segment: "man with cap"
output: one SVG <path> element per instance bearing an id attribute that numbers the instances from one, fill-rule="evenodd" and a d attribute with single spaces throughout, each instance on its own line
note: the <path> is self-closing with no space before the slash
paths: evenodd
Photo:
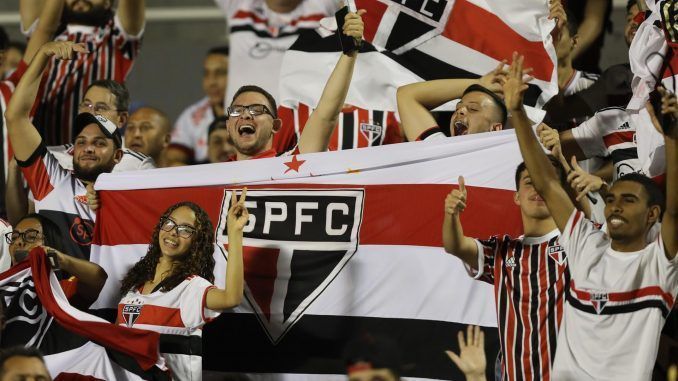
<path id="1" fill-rule="evenodd" d="M 454 136 L 502 130 L 505 126 L 507 117 L 506 107 L 501 97 L 501 79 L 505 74 L 502 61 L 495 70 L 477 79 L 446 79 L 429 81 L 410 84 L 398 88 L 397 95 L 398 109 L 404 133 L 408 141 L 445 137 L 445 133 L 431 113 L 432 110 L 448 102 L 459 99 L 450 123 L 450 135 Z"/>
<path id="2" fill-rule="evenodd" d="M 35 198 L 35 209 L 39 214 L 47 216 L 60 225 L 63 235 L 70 238 L 66 244 L 68 253 L 88 259 L 94 224 L 95 214 L 87 205 L 86 187 L 91 186 L 101 173 L 109 173 L 122 157 L 122 140 L 116 125 L 103 116 L 86 113 L 79 114 L 74 121 L 75 131 L 73 162 L 73 172 L 63 169 L 53 155 L 48 152 L 40 135 L 30 119 L 30 112 L 36 96 L 43 71 L 52 57 L 68 61 L 76 53 L 87 53 L 85 46 L 67 41 L 53 41 L 42 46 L 31 63 L 18 85 L 6 111 L 7 129 L 17 162 Z"/>

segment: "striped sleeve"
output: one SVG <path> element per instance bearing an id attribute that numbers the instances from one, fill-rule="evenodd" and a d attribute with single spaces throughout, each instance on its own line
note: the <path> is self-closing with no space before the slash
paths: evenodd
<path id="1" fill-rule="evenodd" d="M 71 176 L 70 172 L 61 167 L 58 161 L 47 149 L 42 143 L 31 156 L 25 161 L 16 160 L 36 201 L 42 200 L 53 191 L 54 185 L 60 182 L 65 178 Z"/>
<path id="2" fill-rule="evenodd" d="M 494 268 L 496 252 L 499 246 L 496 237 L 493 237 L 488 240 L 473 240 L 476 242 L 478 253 L 477 257 L 478 259 L 477 270 L 471 268 L 468 264 L 464 263 L 469 275 L 476 279 L 492 284 L 494 283 Z"/>
<path id="3" fill-rule="evenodd" d="M 576 127 L 571 130 L 573 136 L 578 145 L 585 155 L 589 158 L 597 156 L 604 157 L 609 155 L 609 151 L 605 145 L 603 137 L 605 136 L 608 128 L 607 123 L 602 123 L 600 116 L 596 114 Z"/>
<path id="4" fill-rule="evenodd" d="M 180 311 L 182 320 L 185 326 L 189 328 L 198 328 L 202 326 L 206 323 L 219 316 L 219 312 L 211 310 L 206 307 L 206 300 L 207 292 L 215 286 L 208 281 L 201 277 L 195 276 L 190 281 L 188 286 L 181 295 L 180 306 Z"/>

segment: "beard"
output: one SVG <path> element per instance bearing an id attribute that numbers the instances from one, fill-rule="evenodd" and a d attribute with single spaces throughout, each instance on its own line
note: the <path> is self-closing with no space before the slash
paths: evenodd
<path id="1" fill-rule="evenodd" d="M 96 181 L 99 175 L 103 173 L 111 173 L 116 163 L 111 159 L 109 163 L 99 165 L 89 169 L 82 168 L 76 160 L 73 161 L 73 168 L 75 177 L 83 181 L 92 182 Z"/>
<path id="2" fill-rule="evenodd" d="M 104 7 L 106 6 L 93 4 L 88 0 L 79 0 L 89 4 L 90 8 L 88 11 L 74 11 L 70 6 L 66 5 L 63 10 L 62 17 L 62 25 L 73 24 L 95 26 L 103 26 L 113 17 L 113 11 L 109 8 Z"/>

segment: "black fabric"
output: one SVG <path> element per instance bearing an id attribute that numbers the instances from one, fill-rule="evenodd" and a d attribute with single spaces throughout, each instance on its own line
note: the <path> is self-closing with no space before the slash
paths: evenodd
<path id="1" fill-rule="evenodd" d="M 32 165 L 37 160 L 40 158 L 44 157 L 47 153 L 47 149 L 44 143 L 45 142 L 41 142 L 39 146 L 36 149 L 31 155 L 29 158 L 24 161 L 23 161 L 16 159 L 17 163 L 20 167 L 28 167 Z"/>

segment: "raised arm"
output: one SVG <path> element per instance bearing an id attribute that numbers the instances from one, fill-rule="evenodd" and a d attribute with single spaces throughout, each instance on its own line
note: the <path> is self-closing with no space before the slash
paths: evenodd
<path id="1" fill-rule="evenodd" d="M 458 180 L 459 188 L 452 190 L 445 200 L 445 211 L 442 234 L 445 251 L 458 257 L 474 269 L 478 270 L 478 248 L 473 238 L 466 237 L 463 232 L 463 228 L 460 221 L 460 215 L 466 207 L 467 192 L 465 185 L 464 179 L 461 175 Z"/>
<path id="2" fill-rule="evenodd" d="M 347 95 L 358 53 L 357 49 L 349 54 L 342 54 L 326 84 L 316 109 L 312 112 L 299 139 L 299 153 L 321 152 L 327 150 L 330 138 L 336 126 Z M 357 13 L 350 13 L 346 15 L 342 33 L 354 38 L 360 47 L 364 26 L 361 16 L 367 12 L 359 9 Z"/>
<path id="3" fill-rule="evenodd" d="M 523 94 L 528 87 L 523 80 L 523 57 L 514 52 L 513 61 L 509 69 L 508 77 L 503 87 L 506 105 L 509 110 L 509 122 L 515 128 L 521 152 L 528 172 L 537 191 L 545 201 L 557 226 L 562 232 L 570 216 L 575 208 L 567 193 L 564 189 L 554 167 L 546 155 L 533 130 L 523 106 Z"/>
<path id="4" fill-rule="evenodd" d="M 662 220 L 661 233 L 667 256 L 670 260 L 676 257 L 678 250 L 678 105 L 675 94 L 670 93 L 663 88 L 658 88 L 662 96 L 662 114 L 673 115 L 672 123 L 664 132 L 666 168 L 666 209 Z"/>
<path id="5" fill-rule="evenodd" d="M 77 278 L 78 284 L 76 294 L 80 296 L 81 300 L 85 307 L 89 307 L 97 298 L 106 281 L 108 276 L 104 269 L 97 264 L 86 260 L 76 258 L 65 254 L 51 248 L 45 247 L 45 252 L 54 251 L 58 259 L 58 264 L 60 269 Z"/>
<path id="6" fill-rule="evenodd" d="M 436 80 L 414 83 L 399 87 L 397 91 L 397 104 L 403 130 L 408 141 L 415 141 L 425 131 L 438 125 L 430 111 L 450 101 L 461 98 L 465 90 L 473 84 L 478 84 L 500 94 L 501 90 L 500 81 L 504 74 L 504 62 L 501 62 L 496 69 L 478 79 L 448 79 Z"/>
<path id="7" fill-rule="evenodd" d="M 586 0 L 586 4 L 584 12 L 584 18 L 580 24 L 578 31 L 578 42 L 573 51 L 573 56 L 575 59 L 588 49 L 601 33 L 605 25 L 605 15 L 608 4 L 608 0 Z"/>
<path id="8" fill-rule="evenodd" d="M 143 30 L 145 23 L 145 0 L 120 0 L 120 2 L 117 10 L 117 14 L 122 27 L 127 34 L 132 36 L 136 36 Z"/>
<path id="9" fill-rule="evenodd" d="M 228 237 L 228 259 L 226 275 L 226 285 L 225 289 L 220 289 L 214 288 L 208 291 L 206 298 L 206 307 L 212 310 L 219 311 L 235 307 L 241 303 L 243 297 L 244 283 L 244 271 L 242 249 L 243 228 L 247 224 L 249 217 L 248 211 L 245 204 L 247 189 L 244 188 L 239 200 L 236 196 L 235 191 L 232 192 L 231 203 L 228 213 L 227 221 Z"/>
<path id="10" fill-rule="evenodd" d="M 19 0 L 19 10 L 21 26 L 21 29 L 27 31 L 32 26 L 36 19 L 40 16 L 40 12 L 44 5 L 44 0 Z M 63 3 L 64 0 L 59 0 Z"/>
<path id="11" fill-rule="evenodd" d="M 30 36 L 23 58 L 23 62 L 30 63 L 35 55 L 42 45 L 52 40 L 60 24 L 64 4 L 64 0 L 39 0 L 42 5 L 42 10 L 39 14 L 39 18 L 36 28 Z"/>
<path id="12" fill-rule="evenodd" d="M 88 52 L 83 44 L 74 44 L 69 41 L 54 41 L 43 45 L 38 51 L 16 88 L 5 113 L 9 138 L 16 158 L 20 161 L 27 161 L 42 142 L 42 138 L 30 119 L 30 112 L 37 95 L 43 71 L 53 56 L 59 59 L 69 60 L 76 52 L 83 53 Z"/>

